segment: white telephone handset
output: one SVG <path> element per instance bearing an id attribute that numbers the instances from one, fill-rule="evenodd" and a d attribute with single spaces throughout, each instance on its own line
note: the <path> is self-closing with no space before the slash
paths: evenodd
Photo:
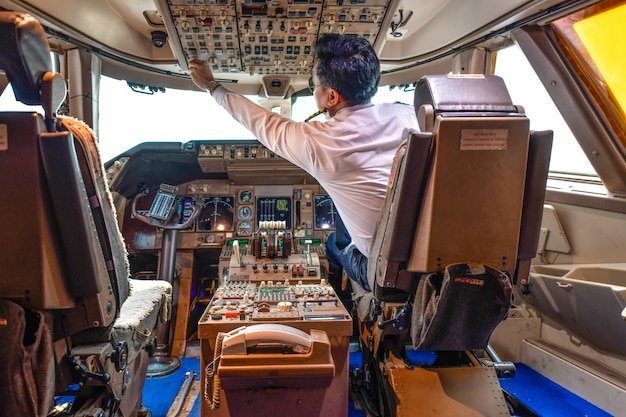
<path id="1" fill-rule="evenodd" d="M 222 344 L 222 355 L 247 355 L 250 348 L 257 346 L 274 346 L 287 347 L 295 353 L 309 353 L 312 343 L 310 335 L 303 331 L 289 326 L 278 324 L 269 323 L 241 327 L 231 331 L 225 335 Z"/>

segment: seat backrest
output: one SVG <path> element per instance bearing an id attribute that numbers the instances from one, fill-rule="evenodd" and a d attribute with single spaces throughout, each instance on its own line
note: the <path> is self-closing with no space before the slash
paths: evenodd
<path id="1" fill-rule="evenodd" d="M 541 211 L 545 189 L 551 145 L 551 132 L 529 133 L 529 121 L 522 109 L 513 105 L 502 79 L 495 76 L 474 75 L 470 76 L 444 75 L 423 77 L 416 86 L 415 106 L 422 133 L 407 132 L 405 145 L 396 158 L 386 201 L 374 236 L 368 269 L 368 278 L 371 288 L 377 288 L 377 298 L 393 297 L 394 291 L 409 292 L 416 273 L 441 272 L 448 265 L 464 262 L 478 262 L 514 276 L 527 276 L 526 270 L 535 254 L 540 225 Z"/>
<path id="2" fill-rule="evenodd" d="M 42 104 L 46 115 L 30 112 L 0 112 L 0 132 L 4 145 L 0 155 L 0 194 L 5 202 L 0 206 L 0 217 L 6 220 L 1 235 L 3 242 L 9 242 L 0 253 L 0 265 L 4 271 L 0 283 L 0 298 L 10 299 L 27 308 L 52 310 L 66 309 L 65 331 L 70 335 L 84 329 L 110 326 L 118 314 L 119 308 L 128 295 L 128 269 L 125 247 L 117 225 L 114 207 L 106 184 L 94 134 L 84 123 L 74 119 L 57 117 L 56 113 L 66 94 L 65 80 L 53 71 L 47 39 L 42 26 L 29 15 L 15 12 L 0 12 L 0 69 L 5 71 L 17 99 L 29 105 Z"/>

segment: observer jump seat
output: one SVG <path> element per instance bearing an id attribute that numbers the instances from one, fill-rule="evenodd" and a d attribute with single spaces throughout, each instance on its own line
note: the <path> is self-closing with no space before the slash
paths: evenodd
<path id="1" fill-rule="evenodd" d="M 421 132 L 408 131 L 395 159 L 386 200 L 375 231 L 368 266 L 368 280 L 372 293 L 356 287 L 359 319 L 374 321 L 385 304 L 395 303 L 392 312 L 384 313 L 379 325 L 382 334 L 411 333 L 413 345 L 418 349 L 459 350 L 484 348 L 494 327 L 505 318 L 510 304 L 511 284 L 527 282 L 532 258 L 536 253 L 553 132 L 529 132 L 529 121 L 520 107 L 513 105 L 501 77 L 486 75 L 439 75 L 423 77 L 416 85 L 415 106 Z"/>
<path id="2" fill-rule="evenodd" d="M 363 356 L 362 378 L 374 397 L 382 414 L 402 417 L 414 415 L 416 403 L 425 416 L 491 415 L 507 408 L 502 392 L 496 389 L 499 369 L 506 369 L 509 376 L 515 373 L 514 364 L 500 363 L 484 367 L 475 352 L 494 352 L 488 344 L 494 328 L 507 316 L 511 303 L 512 285 L 527 282 L 538 241 L 552 139 L 552 132 L 529 132 L 529 121 L 521 108 L 513 105 L 502 79 L 495 76 L 477 74 L 426 76 L 418 81 L 415 92 L 415 108 L 421 132 L 407 130 L 393 163 L 386 199 L 376 226 L 368 261 L 367 279 L 371 292 L 352 282 Z"/>
<path id="3" fill-rule="evenodd" d="M 34 111 L 0 113 L 0 184 L 3 249 L 0 253 L 0 341 L 1 360 L 0 367 L 1 415 L 46 415 L 52 406 L 54 394 L 75 395 L 73 411 L 99 416 L 98 409 L 108 409 L 124 416 L 134 416 L 141 405 L 141 394 L 147 365 L 155 344 L 154 329 L 158 321 L 167 319 L 171 301 L 171 285 L 163 281 L 143 281 L 130 279 L 126 248 L 118 226 L 115 208 L 106 180 L 94 132 L 80 120 L 56 115 L 67 93 L 65 79 L 53 70 L 47 37 L 41 24 L 28 14 L 2 11 L 0 15 L 0 80 L 11 83 L 16 99 L 27 105 L 42 105 L 44 115 Z"/>

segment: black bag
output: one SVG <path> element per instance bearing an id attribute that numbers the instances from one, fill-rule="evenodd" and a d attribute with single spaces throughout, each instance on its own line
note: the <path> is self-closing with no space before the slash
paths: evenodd
<path id="1" fill-rule="evenodd" d="M 464 350 L 485 348 L 494 329 L 507 315 L 511 302 L 512 289 L 509 277 L 504 273 L 483 264 L 460 263 L 447 266 L 443 272 L 422 276 L 415 294 L 411 325 L 411 335 L 414 347 L 421 350 Z"/>

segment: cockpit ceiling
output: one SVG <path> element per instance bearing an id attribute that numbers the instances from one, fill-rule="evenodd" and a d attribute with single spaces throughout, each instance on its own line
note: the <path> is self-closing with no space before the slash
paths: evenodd
<path id="1" fill-rule="evenodd" d="M 297 82 L 304 87 L 311 70 L 315 39 L 327 32 L 351 34 L 369 39 L 381 58 L 383 71 L 391 72 L 458 52 L 461 47 L 477 44 L 521 23 L 533 22 L 537 19 L 549 19 L 550 15 L 571 8 L 580 7 L 589 1 L 533 0 L 202 0 L 0 0 L 0 7 L 32 13 L 47 27 L 53 43 L 68 47 L 78 46 L 96 53 L 114 65 L 103 65 L 103 72 L 115 66 L 116 78 L 124 78 L 125 67 L 130 80 L 141 83 L 140 76 L 185 80 L 189 60 L 198 58 L 209 62 L 218 78 L 229 79 L 241 84 L 259 84 L 265 75 L 283 76 L 292 83 Z"/>

